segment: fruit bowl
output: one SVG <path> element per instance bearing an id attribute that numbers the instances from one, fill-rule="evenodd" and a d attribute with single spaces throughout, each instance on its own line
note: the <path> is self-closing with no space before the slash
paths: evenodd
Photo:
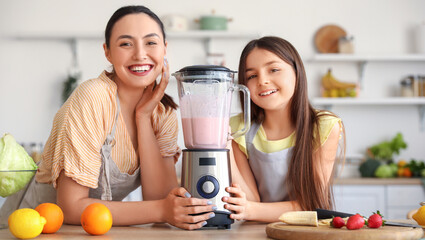
<path id="1" fill-rule="evenodd" d="M 25 187 L 32 178 L 33 177 L 37 170 L 37 169 L 33 170 L 0 170 L 0 196 L 5 197 L 6 197 L 15 193 Z"/>

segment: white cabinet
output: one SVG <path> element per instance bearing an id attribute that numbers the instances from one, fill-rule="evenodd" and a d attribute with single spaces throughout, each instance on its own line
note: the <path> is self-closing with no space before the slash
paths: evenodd
<path id="1" fill-rule="evenodd" d="M 406 219 L 407 213 L 411 210 L 416 209 L 420 207 L 419 203 L 425 200 L 425 192 L 423 186 L 419 185 L 394 185 L 390 184 L 388 185 L 334 185 L 335 209 L 338 211 L 349 213 L 359 213 L 366 217 L 370 216 L 374 212 L 380 210 L 381 214 L 387 219 Z"/>
<path id="2" fill-rule="evenodd" d="M 368 216 L 375 212 L 378 210 L 380 210 L 384 216 L 386 212 L 385 190 L 385 186 L 374 185 L 370 185 L 366 186 L 362 185 L 338 185 L 334 186 L 335 208 L 338 211 L 349 213 L 358 213 L 364 216 Z"/>
<path id="3" fill-rule="evenodd" d="M 407 186 L 403 185 L 386 185 L 387 191 L 387 218 L 391 218 L 394 219 L 404 215 L 405 216 L 409 211 L 420 207 L 418 203 L 425 201 L 425 193 L 422 186 L 418 185 Z"/>

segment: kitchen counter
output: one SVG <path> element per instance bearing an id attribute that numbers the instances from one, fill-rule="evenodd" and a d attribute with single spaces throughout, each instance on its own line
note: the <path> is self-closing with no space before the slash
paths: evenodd
<path id="1" fill-rule="evenodd" d="M 89 239 L 100 239 L 104 240 L 125 239 L 171 239 L 175 240 L 182 239 L 229 239 L 233 240 L 244 239 L 269 239 L 266 234 L 265 230 L 267 225 L 266 223 L 250 222 L 235 222 L 230 230 L 204 229 L 191 231 L 178 229 L 167 224 L 151 224 L 126 227 L 112 227 L 110 231 L 104 235 L 98 236 L 93 236 L 86 233 L 81 226 L 63 225 L 59 231 L 53 234 L 41 234 L 35 239 L 58 239 L 62 240 L 69 239 L 76 239 L 80 240 Z M 15 240 L 16 238 L 10 233 L 8 229 L 2 229 L 0 232 L 0 239 L 5 240 Z M 409 223 L 414 223 L 414 220 L 397 220 L 397 221 Z"/>
<path id="2" fill-rule="evenodd" d="M 422 182 L 421 178 L 337 178 L 333 181 L 335 185 L 420 185 L 423 183 Z"/>
<path id="3" fill-rule="evenodd" d="M 268 239 L 265 230 L 267 223 L 249 222 L 241 222 L 235 221 L 231 229 L 227 230 L 207 229 L 196 230 L 192 231 L 184 230 L 165 224 L 150 224 L 127 227 L 112 227 L 110 231 L 104 235 L 98 236 L 92 236 L 86 233 L 81 226 L 63 225 L 59 231 L 53 234 L 41 234 L 35 239 L 58 239 L 62 240 L 69 239 L 81 240 L 88 239 L 105 239 L 109 240 L 120 239 L 170 239 L 176 240 L 177 239 L 230 239 L 234 240 L 241 239 Z M 0 239 L 5 240 L 11 239 L 16 240 L 16 238 L 12 235 L 8 229 L 0 229 Z"/>

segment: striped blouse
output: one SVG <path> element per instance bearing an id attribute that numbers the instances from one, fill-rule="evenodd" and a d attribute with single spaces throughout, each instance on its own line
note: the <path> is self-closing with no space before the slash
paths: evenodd
<path id="1" fill-rule="evenodd" d="M 55 188 L 57 179 L 63 169 L 65 174 L 81 185 L 92 188 L 97 188 L 101 162 L 100 150 L 107 136 L 111 132 L 115 119 L 117 108 L 116 98 L 117 86 L 108 76 L 105 70 L 98 78 L 89 80 L 81 83 L 56 114 L 54 120 L 52 130 L 45 146 L 39 170 L 36 175 L 36 181 L 43 183 L 52 183 Z M 176 111 L 172 108 L 166 109 L 161 102 L 153 112 L 152 117 L 153 128 L 163 157 L 174 157 L 176 163 L 181 151 L 177 144 L 178 126 Z M 121 172 L 131 174 L 139 167 L 139 161 L 126 127 L 122 114 L 120 112 L 117 123 L 115 137 L 116 142 L 112 150 L 112 158 Z"/>

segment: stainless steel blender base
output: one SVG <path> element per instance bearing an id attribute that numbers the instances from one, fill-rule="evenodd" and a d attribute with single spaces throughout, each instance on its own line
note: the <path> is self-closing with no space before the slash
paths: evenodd
<path id="1" fill-rule="evenodd" d="M 220 199 L 225 196 L 231 196 L 225 190 L 226 187 L 230 186 L 231 180 L 229 149 L 204 149 L 200 150 L 194 149 L 183 149 L 182 175 L 181 184 L 193 197 L 209 199 L 218 208 L 214 212 L 216 216 L 208 220 L 206 225 L 203 227 L 212 227 L 222 229 L 229 229 L 234 220 L 229 218 L 231 212 L 223 207 L 225 203 Z"/>

